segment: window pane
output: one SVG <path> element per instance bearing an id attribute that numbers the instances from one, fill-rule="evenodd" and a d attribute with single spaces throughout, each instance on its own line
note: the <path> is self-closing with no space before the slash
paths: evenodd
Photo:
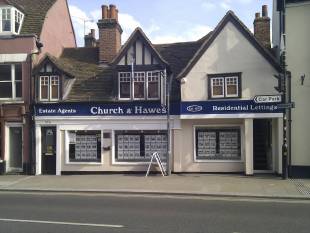
<path id="1" fill-rule="evenodd" d="M 148 74 L 147 80 L 148 78 L 148 98 L 159 98 L 159 88 L 160 72 L 158 71 L 152 71 L 154 72 L 150 72 L 146 73 Z"/>
<path id="2" fill-rule="evenodd" d="M 48 99 L 48 86 L 41 86 L 41 99 Z"/>
<path id="3" fill-rule="evenodd" d="M 0 82 L 0 98 L 12 98 L 12 83 L 10 82 Z"/>
<path id="4" fill-rule="evenodd" d="M 148 85 L 148 98 L 159 98 L 159 83 L 157 82 L 154 83 L 154 82 L 150 83 Z"/>
<path id="5" fill-rule="evenodd" d="M 11 31 L 11 14 L 10 16 L 11 10 L 9 9 L 3 9 L 2 12 L 2 31 Z"/>
<path id="6" fill-rule="evenodd" d="M 16 64 L 15 67 L 15 80 L 22 80 L 22 65 L 20 64 Z"/>
<path id="7" fill-rule="evenodd" d="M 133 83 L 134 87 L 134 98 L 139 98 L 137 99 L 144 98 L 145 98 L 145 72 L 135 72 L 134 77 Z"/>
<path id="8" fill-rule="evenodd" d="M 68 132 L 69 140 L 69 161 L 72 162 L 100 162 L 101 160 L 101 131 L 79 131 L 75 132 L 72 131 Z"/>
<path id="9" fill-rule="evenodd" d="M 0 65 L 0 81 L 4 81 L 11 80 L 11 65 Z"/>
<path id="10" fill-rule="evenodd" d="M 120 85 L 120 98 L 130 98 L 130 82 L 121 82 Z"/>
<path id="11" fill-rule="evenodd" d="M 58 99 L 59 98 L 58 91 L 59 90 L 58 85 L 56 86 L 57 85 L 52 85 L 51 90 L 52 94 L 51 92 L 52 96 L 50 97 L 53 99 Z"/>
<path id="12" fill-rule="evenodd" d="M 227 85 L 227 95 L 237 95 L 238 94 L 237 91 L 237 85 Z"/>
<path id="13" fill-rule="evenodd" d="M 211 79 L 211 83 L 212 93 L 213 97 L 220 96 L 224 97 L 224 89 L 223 91 L 224 83 L 224 79 L 222 78 L 213 78 Z"/>
<path id="14" fill-rule="evenodd" d="M 16 82 L 15 86 L 16 84 L 16 98 L 22 98 L 22 82 Z"/>
<path id="15" fill-rule="evenodd" d="M 129 72 L 120 72 L 119 75 L 119 92 L 120 98 L 127 98 L 125 99 L 131 98 L 131 84 L 130 86 L 131 80 L 131 73 Z"/>
<path id="16" fill-rule="evenodd" d="M 145 94 L 144 96 L 144 82 L 134 82 L 134 98 L 144 98 Z"/>
<path id="17" fill-rule="evenodd" d="M 222 96 L 223 94 L 223 88 L 220 86 L 214 86 L 213 89 L 213 95 L 216 96 Z"/>

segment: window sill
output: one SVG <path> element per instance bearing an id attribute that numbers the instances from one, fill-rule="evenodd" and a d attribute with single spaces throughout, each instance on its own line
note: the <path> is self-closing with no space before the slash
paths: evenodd
<path id="1" fill-rule="evenodd" d="M 197 163 L 244 163 L 244 161 L 242 159 L 238 160 L 214 160 L 208 159 L 210 160 L 206 159 L 195 159 L 194 162 Z"/>
<path id="2" fill-rule="evenodd" d="M 66 162 L 65 165 L 94 165 L 96 166 L 103 165 L 103 162 Z"/>
<path id="3" fill-rule="evenodd" d="M 0 104 L 23 104 L 26 103 L 22 100 L 4 100 L 0 99 Z"/>

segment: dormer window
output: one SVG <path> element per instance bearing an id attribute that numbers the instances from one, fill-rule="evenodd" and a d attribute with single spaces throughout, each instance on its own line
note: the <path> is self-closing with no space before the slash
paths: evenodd
<path id="1" fill-rule="evenodd" d="M 55 101 L 59 100 L 59 76 L 53 75 L 49 76 L 40 76 L 40 101 Z"/>
<path id="2" fill-rule="evenodd" d="M 0 7 L 0 21 L 1 19 L 0 28 L 0 33 L 10 33 L 19 34 L 24 16 L 24 14 L 15 8 L 13 7 Z"/>
<path id="3" fill-rule="evenodd" d="M 160 83 L 161 71 L 151 71 L 144 72 L 134 72 L 133 79 L 132 78 L 132 72 L 118 72 L 119 80 L 119 99 L 122 100 L 159 100 L 160 96 Z"/>

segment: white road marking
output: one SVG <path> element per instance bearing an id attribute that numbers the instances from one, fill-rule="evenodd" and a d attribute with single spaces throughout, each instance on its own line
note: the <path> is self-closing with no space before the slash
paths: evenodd
<path id="1" fill-rule="evenodd" d="M 48 221 L 33 220 L 15 219 L 0 219 L 0 221 L 7 222 L 17 222 L 30 223 L 47 224 L 64 225 L 82 226 L 99 227 L 117 228 L 122 228 L 125 226 L 121 225 L 101 224 L 84 223 L 66 222 Z"/>

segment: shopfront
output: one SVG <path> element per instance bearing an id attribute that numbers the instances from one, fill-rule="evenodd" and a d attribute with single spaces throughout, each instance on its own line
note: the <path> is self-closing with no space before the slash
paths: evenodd
<path id="1" fill-rule="evenodd" d="M 167 124 L 166 109 L 161 107 L 159 103 L 147 103 L 140 102 L 136 103 L 111 103 L 101 104 L 79 103 L 41 104 L 36 106 L 36 115 L 35 120 L 36 124 L 36 174 L 55 174 L 59 175 L 64 173 L 107 172 L 145 172 L 151 156 L 155 151 L 160 153 L 161 158 L 165 161 L 167 150 Z M 172 115 L 171 120 L 172 131 L 180 127 L 180 122 L 177 115 Z"/>
<path id="2" fill-rule="evenodd" d="M 281 142 L 282 138 L 281 133 L 282 114 L 280 109 L 278 109 L 277 104 L 258 104 L 251 100 L 232 100 L 228 101 L 204 101 L 182 102 L 181 107 L 181 129 L 175 131 L 174 158 L 174 172 L 236 172 L 251 175 L 258 172 L 269 172 L 276 173 L 280 172 L 281 162 L 280 156 L 281 150 Z"/>

